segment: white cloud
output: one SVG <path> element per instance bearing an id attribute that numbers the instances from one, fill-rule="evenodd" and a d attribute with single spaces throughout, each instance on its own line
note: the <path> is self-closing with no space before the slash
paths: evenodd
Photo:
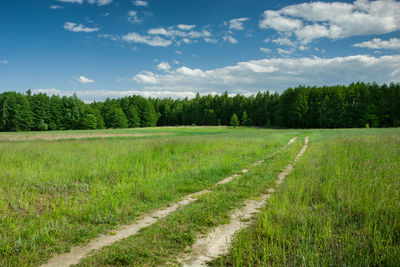
<path id="1" fill-rule="evenodd" d="M 8 64 L 8 60 L 0 60 L 0 64 Z"/>
<path id="2" fill-rule="evenodd" d="M 135 0 L 137 1 L 132 1 L 133 4 L 137 6 L 148 6 L 148 2 L 143 0 Z"/>
<path id="3" fill-rule="evenodd" d="M 92 28 L 88 27 L 83 26 L 85 25 L 79 24 L 78 24 L 70 22 L 66 22 L 63 27 L 64 27 L 64 29 L 75 32 L 92 32 L 99 31 L 99 28 L 95 27 Z"/>
<path id="4" fill-rule="evenodd" d="M 292 32 L 301 42 L 305 44 L 319 38 L 339 39 L 354 36 L 358 36 L 376 34 L 384 34 L 400 30 L 400 3 L 394 0 L 371 1 L 365 0 L 357 0 L 353 3 L 333 2 L 329 3 L 325 2 L 312 2 L 286 6 L 278 11 L 268 10 L 264 11 L 263 18 L 259 23 L 260 29 L 273 29 L 280 32 Z"/>
<path id="5" fill-rule="evenodd" d="M 260 21 L 259 26 L 262 29 L 266 29 L 270 28 L 274 29 L 278 31 L 292 31 L 301 28 L 303 25 L 302 21 L 298 19 L 295 19 L 284 17 L 278 11 L 266 10 L 263 15 L 263 19 Z"/>
<path id="6" fill-rule="evenodd" d="M 132 23 L 140 23 L 142 20 L 138 17 L 137 13 L 138 15 L 137 11 L 131 10 L 128 13 L 128 21 Z"/>
<path id="7" fill-rule="evenodd" d="M 163 36 L 167 38 L 172 42 L 174 42 L 179 46 L 181 42 L 188 43 L 192 43 L 197 41 L 195 39 L 203 38 L 207 42 L 215 42 L 216 40 L 212 38 L 212 33 L 204 28 L 200 31 L 191 30 L 196 26 L 194 25 L 188 25 L 178 24 L 180 25 L 173 26 L 166 28 L 162 27 L 154 28 L 149 29 L 147 33 L 150 35 Z"/>
<path id="8" fill-rule="evenodd" d="M 296 46 L 295 43 L 290 40 L 291 39 L 285 38 L 278 38 L 271 41 L 273 42 L 280 45 L 292 46 L 292 47 Z"/>
<path id="9" fill-rule="evenodd" d="M 87 0 L 88 3 L 93 5 L 94 4 L 98 4 L 96 5 L 101 6 L 109 4 L 113 1 L 111 0 Z M 70 3 L 83 4 L 84 2 L 84 0 L 57 0 L 57 1 L 65 3 Z"/>
<path id="10" fill-rule="evenodd" d="M 284 55 L 289 55 L 293 53 L 295 51 L 292 49 L 286 49 L 278 48 L 277 51 L 279 54 Z"/>
<path id="11" fill-rule="evenodd" d="M 138 74 L 132 79 L 135 81 L 139 83 L 146 84 L 157 84 L 158 82 L 157 76 L 159 75 L 154 74 L 151 72 L 144 71 L 144 72 Z"/>
<path id="12" fill-rule="evenodd" d="M 194 25 L 188 25 L 182 24 L 178 24 L 177 27 L 178 28 L 181 30 L 191 30 L 196 26 Z"/>
<path id="13" fill-rule="evenodd" d="M 101 6 L 109 4 L 113 1 L 111 0 L 89 0 L 87 1 L 91 4 L 98 4 L 96 5 Z"/>
<path id="14" fill-rule="evenodd" d="M 229 21 L 229 29 L 238 30 L 242 30 L 244 29 L 243 24 L 244 22 L 249 20 L 249 18 L 236 18 L 238 19 L 233 19 Z"/>
<path id="15" fill-rule="evenodd" d="M 75 80 L 83 84 L 94 83 L 94 80 L 92 80 L 83 76 L 79 76 L 77 79 L 75 76 Z"/>
<path id="16" fill-rule="evenodd" d="M 354 44 L 353 46 L 362 48 L 377 49 L 385 49 L 396 50 L 400 49 L 400 39 L 396 38 L 392 38 L 389 40 L 382 40 L 379 38 L 375 38 L 370 41 L 366 41 L 361 43 Z"/>
<path id="17" fill-rule="evenodd" d="M 133 78 L 138 83 L 144 85 L 143 90 L 159 90 L 205 92 L 212 90 L 219 92 L 223 92 L 228 89 L 231 92 L 256 92 L 263 88 L 271 90 L 278 91 L 301 84 L 306 85 L 323 85 L 348 84 L 355 81 L 359 81 L 383 83 L 400 82 L 400 55 L 396 55 L 376 57 L 367 55 L 357 55 L 353 56 L 328 58 L 321 58 L 317 57 L 311 58 L 277 58 L 247 61 L 248 62 L 240 62 L 235 65 L 221 68 L 208 70 L 194 69 L 185 66 L 161 75 L 150 72 L 141 72 Z"/>
<path id="18" fill-rule="evenodd" d="M 238 43 L 237 39 L 230 35 L 225 35 L 223 38 L 223 40 L 234 44 Z"/>
<path id="19" fill-rule="evenodd" d="M 146 44 L 152 46 L 160 46 L 165 47 L 171 45 L 172 42 L 169 40 L 167 40 L 158 36 L 150 36 L 142 35 L 134 32 L 126 34 L 121 39 L 127 42 L 139 43 Z"/>
<path id="20" fill-rule="evenodd" d="M 35 89 L 31 90 L 33 94 L 37 94 L 42 93 L 49 95 L 62 95 L 63 92 L 60 90 L 53 88 L 49 89 L 45 89 L 39 88 L 40 89 Z"/>
<path id="21" fill-rule="evenodd" d="M 199 38 L 210 37 L 211 33 L 208 31 L 204 29 L 201 31 L 184 31 L 173 29 L 176 27 L 172 26 L 174 27 L 170 27 L 167 29 L 162 27 L 154 28 L 148 30 L 148 34 L 153 35 L 163 35 L 168 37 L 172 37 L 177 38 L 175 37 L 190 38 Z"/>
<path id="22" fill-rule="evenodd" d="M 69 3 L 73 3 L 82 4 L 83 2 L 83 0 L 57 0 L 60 2 Z"/>
<path id="23" fill-rule="evenodd" d="M 262 47 L 260 47 L 260 51 L 264 53 L 270 53 L 271 51 L 271 49 Z"/>
<path id="24" fill-rule="evenodd" d="M 53 88 L 49 89 L 34 89 L 32 93 L 44 93 L 71 96 L 76 92 L 78 97 L 86 102 L 99 101 L 109 98 L 118 98 L 130 95 L 141 95 L 145 97 L 170 97 L 175 98 L 194 97 L 197 91 L 202 95 L 213 94 L 220 94 L 227 90 L 233 95 L 240 93 L 248 96 L 256 93 L 261 90 L 275 91 L 279 92 L 289 87 L 301 85 L 320 86 L 325 85 L 348 84 L 357 80 L 368 82 L 387 83 L 400 81 L 400 55 L 394 55 L 377 57 L 366 55 L 357 55 L 353 56 L 328 58 L 275 58 L 240 62 L 235 65 L 210 70 L 192 69 L 188 67 L 183 67 L 160 76 L 150 72 L 142 72 L 134 77 L 134 81 L 144 86 L 140 88 L 121 91 L 107 90 L 89 90 L 65 91 Z"/>
<path id="25" fill-rule="evenodd" d="M 109 39 L 113 41 L 117 41 L 119 39 L 117 38 L 119 37 L 108 34 L 98 34 L 97 37 L 107 39 Z"/>
<path id="26" fill-rule="evenodd" d="M 59 5 L 50 5 L 50 9 L 57 10 L 58 9 L 62 9 L 63 7 Z"/>
<path id="27" fill-rule="evenodd" d="M 205 77 L 205 73 L 202 70 L 198 69 L 192 69 L 184 66 L 176 70 L 176 72 L 185 76 L 200 77 Z"/>
<path id="28" fill-rule="evenodd" d="M 157 65 L 157 69 L 161 70 L 165 72 L 169 72 L 169 71 L 171 68 L 170 64 L 167 62 L 161 62 L 161 63 Z"/>

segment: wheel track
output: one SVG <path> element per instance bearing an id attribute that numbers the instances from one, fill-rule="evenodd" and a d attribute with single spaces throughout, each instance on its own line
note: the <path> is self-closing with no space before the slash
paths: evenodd
<path id="1" fill-rule="evenodd" d="M 106 246 L 108 246 L 118 241 L 138 233 L 142 229 L 151 225 L 163 218 L 174 212 L 179 208 L 190 204 L 197 200 L 198 197 L 209 192 L 210 192 L 209 188 L 201 191 L 187 195 L 177 202 L 171 203 L 169 207 L 154 211 L 141 216 L 140 219 L 129 225 L 120 226 L 118 230 L 114 231 L 115 235 L 102 235 L 90 241 L 87 245 L 78 247 L 72 247 L 70 252 L 56 255 L 48 260 L 42 267 L 58 267 L 69 266 L 73 264 L 77 264 L 91 252 L 98 250 Z M 216 183 L 213 187 L 223 184 L 229 183 L 231 181 L 235 178 L 239 177 L 243 174 L 248 172 L 248 169 L 244 169 L 237 173 L 232 175 Z M 279 149 L 266 159 L 260 160 L 250 165 L 250 167 L 254 167 L 262 163 L 267 159 L 286 149 L 291 144 L 296 141 L 297 137 L 293 137 L 283 148 Z"/>
<path id="2" fill-rule="evenodd" d="M 185 267 L 202 266 L 207 266 L 206 263 L 217 258 L 220 255 L 228 253 L 228 248 L 233 239 L 235 232 L 250 225 L 252 214 L 257 212 L 265 205 L 267 201 L 285 179 L 288 174 L 294 169 L 293 165 L 289 164 L 278 176 L 278 180 L 276 180 L 275 185 L 271 187 L 257 200 L 249 200 L 245 202 L 245 206 L 233 212 L 231 215 L 230 223 L 222 225 L 217 227 L 205 237 L 197 240 L 193 245 L 190 253 L 177 260 Z M 309 137 L 305 137 L 305 144 L 295 158 L 294 162 L 296 162 L 304 153 L 308 145 Z"/>

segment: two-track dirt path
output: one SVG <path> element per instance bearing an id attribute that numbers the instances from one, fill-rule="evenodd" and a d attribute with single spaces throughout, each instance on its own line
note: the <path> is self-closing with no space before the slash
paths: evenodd
<path id="1" fill-rule="evenodd" d="M 187 195 L 181 200 L 177 202 L 171 203 L 169 207 L 157 210 L 142 216 L 136 221 L 129 225 L 120 226 L 114 233 L 114 235 L 102 235 L 90 241 L 86 246 L 78 247 L 73 247 L 68 253 L 56 255 L 50 259 L 41 267 L 61 267 L 79 263 L 81 259 L 85 258 L 90 252 L 97 250 L 110 245 L 120 240 L 128 237 L 137 233 L 142 229 L 149 226 L 163 218 L 174 212 L 179 208 L 190 204 L 197 200 L 198 197 L 209 192 L 210 192 L 209 188 L 201 191 Z M 215 186 L 227 183 L 247 172 L 248 172 L 248 169 L 244 169 L 237 173 L 228 177 L 215 184 Z M 294 137 L 283 147 L 270 156 L 268 158 L 285 149 L 291 144 L 296 141 L 297 137 Z M 260 160 L 250 165 L 251 168 L 258 165 L 265 161 L 266 160 Z"/>
<path id="2" fill-rule="evenodd" d="M 232 213 L 230 223 L 222 225 L 216 228 L 204 238 L 198 239 L 192 247 L 190 254 L 184 256 L 177 260 L 185 266 L 206 266 L 207 262 L 215 259 L 219 256 L 228 252 L 228 248 L 234 236 L 235 232 L 251 224 L 249 220 L 252 216 L 252 214 L 256 212 L 265 205 L 267 201 L 274 192 L 277 187 L 283 182 L 285 178 L 293 169 L 293 165 L 289 164 L 279 175 L 275 185 L 268 189 L 266 193 L 261 195 L 260 199 L 254 200 L 249 200 L 245 202 L 245 207 L 238 209 Z M 310 138 L 306 137 L 305 144 L 295 158 L 295 162 L 303 155 L 308 145 L 309 139 Z"/>

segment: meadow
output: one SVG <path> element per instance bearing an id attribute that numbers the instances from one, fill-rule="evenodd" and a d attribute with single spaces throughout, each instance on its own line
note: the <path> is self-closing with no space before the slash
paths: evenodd
<path id="1" fill-rule="evenodd" d="M 218 266 L 303 265 L 392 265 L 399 261 L 400 211 L 400 129 L 277 130 L 250 128 L 206 127 L 165 127 L 156 128 L 15 133 L 0 133 L 0 266 L 36 266 L 44 263 L 54 255 L 68 251 L 74 246 L 84 245 L 99 234 L 113 234 L 118 225 L 131 223 L 147 212 L 166 207 L 190 193 L 211 189 L 208 193 L 201 196 L 195 202 L 180 209 L 130 237 L 115 243 L 81 261 L 81 266 L 144 265 L 179 265 L 177 258 L 191 246 L 198 237 L 206 234 L 214 227 L 228 222 L 230 213 L 247 199 L 256 198 L 274 183 L 279 172 L 290 163 L 303 145 L 305 136 L 310 136 L 310 147 L 283 184 L 271 198 L 269 203 L 255 219 L 253 226 L 237 233 L 229 253 L 211 263 Z M 216 183 L 264 158 L 264 162 L 228 183 L 213 187 Z M 282 150 L 292 137 L 298 137 L 295 143 Z"/>

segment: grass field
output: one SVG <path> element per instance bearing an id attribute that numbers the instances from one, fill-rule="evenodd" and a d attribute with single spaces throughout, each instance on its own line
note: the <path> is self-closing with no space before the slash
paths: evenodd
<path id="1" fill-rule="evenodd" d="M 253 266 L 266 265 L 393 265 L 400 260 L 400 129 L 306 130 L 278 130 L 214 127 L 167 127 L 113 130 L 19 133 L 0 133 L 0 266 L 36 266 L 47 261 L 52 255 L 68 251 L 72 246 L 81 245 L 102 233 L 112 233 L 118 225 L 132 222 L 145 212 L 164 207 L 190 193 L 213 187 L 215 183 L 261 159 L 269 158 L 237 179 L 214 188 L 195 202 L 178 210 L 171 215 L 144 229 L 138 234 L 116 243 L 85 259 L 81 266 L 124 265 L 131 266 L 177 264 L 176 258 L 192 244 L 197 237 L 206 234 L 214 227 L 229 222 L 229 213 L 247 199 L 256 197 L 275 181 L 279 172 L 292 161 L 302 146 L 306 135 L 310 136 L 310 148 L 296 165 L 293 172 L 255 221 L 254 226 L 240 232 L 236 237 L 229 254 L 214 261 L 215 265 Z M 279 150 L 295 135 L 298 140 L 285 150 Z"/>
<path id="2" fill-rule="evenodd" d="M 348 131 L 348 135 L 337 131 L 322 131 L 316 134 L 308 152 L 300 161 L 286 183 L 257 218 L 254 226 L 237 234 L 229 253 L 212 263 L 216 266 L 398 266 L 400 259 L 400 131 L 396 130 L 361 131 Z"/>

